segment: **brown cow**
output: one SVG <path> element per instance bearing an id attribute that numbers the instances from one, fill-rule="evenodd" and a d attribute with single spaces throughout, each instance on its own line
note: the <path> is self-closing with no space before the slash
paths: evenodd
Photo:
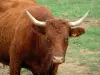
<path id="1" fill-rule="evenodd" d="M 25 0 L 19 0 L 16 4 L 16 0 L 15 1 L 14 7 L 9 5 L 7 5 L 11 7 L 7 8 L 4 12 L 3 10 L 0 17 L 0 62 L 2 62 L 2 63 L 10 66 L 10 75 L 20 75 L 20 70 L 22 67 L 25 68 L 29 69 L 33 74 L 38 75 L 38 74 L 43 75 L 56 75 L 56 74 L 58 67 L 59 64 L 64 62 L 65 61 L 65 57 L 66 51 L 68 44 L 68 38 L 74 36 L 74 37 L 79 36 L 85 32 L 83 28 L 76 27 L 78 28 L 72 28 L 76 25 L 80 24 L 87 15 L 89 13 L 87 13 L 79 20 L 75 22 L 69 22 L 63 19 L 54 18 L 56 17 L 44 6 L 38 6 L 36 3 L 34 6 L 34 2 L 31 2 L 34 0 L 23 1 Z M 9 4 L 10 0 L 8 3 Z"/>

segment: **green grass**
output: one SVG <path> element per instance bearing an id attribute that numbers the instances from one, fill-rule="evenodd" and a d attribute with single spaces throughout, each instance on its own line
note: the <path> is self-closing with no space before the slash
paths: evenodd
<path id="1" fill-rule="evenodd" d="M 81 64 L 84 64 L 90 68 L 90 71 L 88 75 L 99 75 L 100 74 L 100 65 L 99 67 L 100 63 L 100 27 L 96 26 L 98 27 L 92 27 L 87 30 L 86 34 L 85 34 L 80 37 L 76 38 L 72 38 L 69 40 L 69 44 L 72 48 L 71 52 L 70 49 L 68 49 L 66 57 L 70 57 L 75 59 L 77 63 L 78 61 L 80 65 Z M 95 74 L 98 72 L 99 74 Z"/>
<path id="2" fill-rule="evenodd" d="M 67 13 L 68 14 L 68 18 L 73 17 L 80 17 L 86 12 L 89 10 L 91 10 L 90 14 L 89 12 L 89 17 L 92 18 L 100 18 L 100 9 L 99 11 L 100 7 L 100 0 L 37 0 L 38 4 L 40 5 L 44 5 L 48 7 L 52 12 L 54 15 L 58 17 L 62 15 L 62 13 Z"/>
<path id="3" fill-rule="evenodd" d="M 100 50 L 100 47 L 99 46 L 100 46 L 100 39 L 99 38 L 100 38 L 100 27 L 92 27 L 90 28 L 86 31 L 86 34 L 83 35 L 77 38 L 72 38 L 72 39 L 70 39 L 70 41 L 69 41 L 71 43 L 72 46 L 76 47 L 76 45 L 77 45 L 77 48 L 86 48 L 92 51 L 97 51 Z M 77 43 L 77 44 L 76 44 Z"/>

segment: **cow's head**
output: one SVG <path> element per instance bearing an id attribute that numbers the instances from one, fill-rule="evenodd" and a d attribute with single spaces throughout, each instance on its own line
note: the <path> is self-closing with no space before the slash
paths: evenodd
<path id="1" fill-rule="evenodd" d="M 77 27 L 75 26 L 78 25 L 85 19 L 85 18 L 88 14 L 88 12 L 80 19 L 78 21 L 74 22 L 69 22 L 63 19 L 52 19 L 45 21 L 47 22 L 43 22 L 36 20 L 26 9 L 26 12 L 29 17 L 34 24 L 44 28 L 44 32 L 41 34 L 45 35 L 46 39 L 47 38 L 49 44 L 50 42 L 50 47 L 52 50 L 53 57 L 52 55 L 53 58 L 52 59 L 54 63 L 63 63 L 65 60 L 65 55 L 68 44 L 68 41 L 69 37 L 76 37 L 81 35 L 86 32 L 85 31 L 83 28 Z"/>

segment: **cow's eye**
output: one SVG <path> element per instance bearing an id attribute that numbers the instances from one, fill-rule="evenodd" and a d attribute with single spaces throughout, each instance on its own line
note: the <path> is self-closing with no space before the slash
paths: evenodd
<path id="1" fill-rule="evenodd" d="M 47 41 L 50 42 L 50 39 L 47 38 Z"/>
<path id="2" fill-rule="evenodd" d="M 65 43 L 68 42 L 68 38 L 64 38 L 64 41 Z"/>

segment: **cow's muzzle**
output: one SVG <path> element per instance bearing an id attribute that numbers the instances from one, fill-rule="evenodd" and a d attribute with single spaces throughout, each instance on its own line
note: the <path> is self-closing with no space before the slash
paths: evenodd
<path id="1" fill-rule="evenodd" d="M 54 56 L 53 57 L 53 63 L 55 63 L 59 64 L 64 63 L 65 59 L 64 57 Z"/>

